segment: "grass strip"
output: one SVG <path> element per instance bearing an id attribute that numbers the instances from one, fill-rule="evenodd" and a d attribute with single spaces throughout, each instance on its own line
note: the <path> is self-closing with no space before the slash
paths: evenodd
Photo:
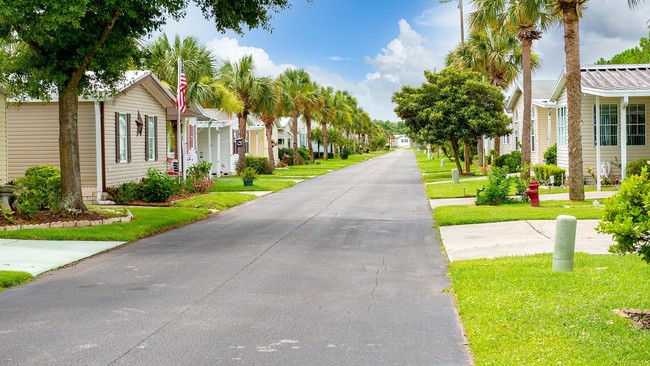
<path id="1" fill-rule="evenodd" d="M 454 206 L 443 206 L 435 208 L 434 213 L 434 218 L 439 226 L 443 226 L 486 223 L 526 220 L 555 220 L 558 215 L 569 215 L 574 216 L 578 219 L 600 219 L 602 215 L 603 206 L 594 207 L 591 201 L 577 202 L 567 201 L 544 201 L 540 202 L 540 207 L 531 207 L 529 203 L 520 203 L 495 206 L 478 206 L 474 205 Z"/>
<path id="2" fill-rule="evenodd" d="M 133 220 L 127 223 L 115 223 L 104 225 L 76 228 L 36 229 L 28 229 L 12 231 L 0 231 L 0 238 L 43 240 L 78 240 L 101 241 L 124 241 L 131 242 L 157 233 L 188 224 L 206 217 L 210 211 L 206 209 L 185 208 L 181 207 L 130 207 L 129 209 L 133 215 Z"/>
<path id="3" fill-rule="evenodd" d="M 210 190 L 210 192 L 227 192 L 250 191 L 271 191 L 275 192 L 287 188 L 294 186 L 296 183 L 291 180 L 282 180 L 273 178 L 269 179 L 261 177 L 253 181 L 253 186 L 244 186 L 242 180 L 239 178 L 222 178 L 218 179 Z"/>
<path id="4" fill-rule="evenodd" d="M 575 259 L 575 270 L 571 273 L 551 272 L 552 255 L 542 254 L 533 256 L 455 261 L 450 264 L 450 273 L 462 320 L 476 365 L 650 365 L 650 332 L 636 329 L 630 321 L 613 313 L 612 309 L 633 308 L 650 309 L 650 266 L 636 256 L 592 255 L 577 253 Z"/>
<path id="5" fill-rule="evenodd" d="M 255 195 L 232 192 L 217 192 L 193 197 L 175 202 L 174 207 L 196 208 L 218 210 L 222 210 L 239 205 L 246 202 L 256 199 Z"/>
<path id="6" fill-rule="evenodd" d="M 30 273 L 26 272 L 14 271 L 10 271 L 0 270 L 0 292 L 4 291 L 7 288 L 25 283 L 31 281 L 34 277 Z"/>

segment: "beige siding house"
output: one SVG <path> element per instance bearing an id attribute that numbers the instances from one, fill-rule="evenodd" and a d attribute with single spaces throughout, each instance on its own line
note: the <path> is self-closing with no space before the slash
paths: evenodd
<path id="1" fill-rule="evenodd" d="M 555 105 L 553 102 L 549 102 L 548 97 L 556 84 L 556 80 L 533 80 L 532 86 L 531 127 L 531 163 L 534 165 L 543 164 L 544 160 L 543 155 L 546 150 L 555 143 L 556 116 L 554 111 Z M 501 155 L 506 154 L 512 151 L 520 150 L 521 135 L 523 128 L 523 113 L 524 109 L 523 92 L 523 87 L 516 81 L 506 104 L 506 108 L 511 111 L 512 119 L 512 123 L 509 127 L 513 130 L 512 134 L 501 137 Z"/>
<path id="2" fill-rule="evenodd" d="M 6 110 L 6 94 L 3 88 L 0 85 L 0 185 L 6 184 L 8 180 L 7 165 L 8 167 L 7 156 L 7 133 Z"/>
<path id="3" fill-rule="evenodd" d="M 84 200 L 91 203 L 101 201 L 106 188 L 142 178 L 151 167 L 165 172 L 167 147 L 166 128 L 168 110 L 174 111 L 175 98 L 150 72 L 138 71 L 129 71 L 125 76 L 125 82 L 117 88 L 118 92 L 105 98 L 89 99 L 80 98 L 78 105 L 78 128 L 82 187 Z M 8 179 L 20 178 L 30 166 L 46 164 L 59 167 L 58 135 L 59 131 L 57 100 L 46 102 L 31 100 L 16 104 L 11 104 L 7 110 L 8 152 Z"/>
<path id="4" fill-rule="evenodd" d="M 650 118 L 650 65 L 603 65 L 581 67 L 583 97 L 581 110 L 582 114 L 582 133 L 583 165 L 585 177 L 592 181 L 591 175 L 587 173 L 587 167 L 595 170 L 598 187 L 603 177 L 624 179 L 627 162 L 641 158 L 650 157 L 650 150 L 647 135 L 647 122 Z M 567 104 L 565 75 L 563 72 L 549 98 L 555 102 L 557 107 L 556 114 L 557 122 L 556 133 L 558 145 L 558 165 L 568 170 Z"/>

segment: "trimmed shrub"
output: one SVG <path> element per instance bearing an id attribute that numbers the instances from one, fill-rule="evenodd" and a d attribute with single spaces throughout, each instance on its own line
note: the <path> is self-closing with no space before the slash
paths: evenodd
<path id="1" fill-rule="evenodd" d="M 639 175 L 631 175 L 621 183 L 620 191 L 615 195 L 605 200 L 605 206 L 602 220 L 597 227 L 597 231 L 608 234 L 612 234 L 616 243 L 609 248 L 610 252 L 623 254 L 630 253 L 637 254 L 645 261 L 650 264 L 650 206 L 646 204 L 650 201 L 650 177 L 648 177 L 648 168 L 644 167 Z"/>
<path id="2" fill-rule="evenodd" d="M 174 192 L 174 184 L 173 179 L 166 174 L 154 168 L 148 168 L 147 177 L 143 179 L 142 186 L 142 199 L 146 202 L 167 202 Z"/>
<path id="3" fill-rule="evenodd" d="M 546 162 L 546 164 L 552 165 L 556 165 L 557 163 L 557 144 L 555 144 L 551 146 L 544 152 L 543 156 Z"/>
<path id="4" fill-rule="evenodd" d="M 496 159 L 494 163 L 495 167 L 502 168 L 507 168 L 507 173 L 515 173 L 519 172 L 521 164 L 521 160 L 522 156 L 520 151 L 514 151 L 513 152 L 501 156 Z"/>
<path id="5" fill-rule="evenodd" d="M 107 188 L 109 199 L 113 201 L 117 204 L 127 204 L 131 202 L 141 200 L 141 187 L 140 183 L 136 182 L 128 182 L 119 185 L 116 187 L 111 187 Z"/>
<path id="6" fill-rule="evenodd" d="M 545 165 L 541 165 L 533 166 L 533 171 L 535 172 L 535 176 L 540 183 L 546 185 L 550 185 L 550 177 L 553 176 L 554 178 L 553 186 L 559 186 L 562 184 L 562 180 L 566 173 L 565 169 L 560 168 L 555 165 L 543 164 Z"/>
<path id="7" fill-rule="evenodd" d="M 371 150 L 377 151 L 384 148 L 388 141 L 386 137 L 382 135 L 376 135 L 371 138 L 371 139 L 369 143 L 369 146 Z"/>
<path id="8" fill-rule="evenodd" d="M 308 149 L 304 147 L 300 147 L 298 150 L 298 153 L 300 157 L 303 161 L 300 165 L 304 164 L 304 160 L 305 161 L 309 161 L 309 153 Z"/>
<path id="9" fill-rule="evenodd" d="M 488 177 L 488 182 L 483 191 L 478 191 L 477 196 L 476 205 L 491 205 L 496 206 L 512 202 L 514 200 L 509 197 L 510 189 L 513 183 L 513 178 L 518 179 L 515 177 L 508 177 L 506 168 L 493 168 L 492 172 Z"/>
<path id="10" fill-rule="evenodd" d="M 349 147 L 348 148 L 347 146 L 342 149 L 340 154 L 341 158 L 342 159 L 346 159 L 351 155 L 353 154 L 353 150 Z"/>
<path id="11" fill-rule="evenodd" d="M 251 167 L 247 167 L 241 175 L 241 178 L 243 182 L 251 182 L 257 179 L 257 172 Z"/>
<path id="12" fill-rule="evenodd" d="M 627 163 L 626 170 L 626 176 L 628 176 L 637 175 L 637 176 L 641 175 L 642 170 L 644 167 L 649 169 L 650 171 L 650 158 L 641 158 Z"/>
<path id="13" fill-rule="evenodd" d="M 272 172 L 269 168 L 269 161 L 267 157 L 246 156 L 246 166 L 254 169 L 257 174 L 272 174 Z"/>
<path id="14" fill-rule="evenodd" d="M 14 179 L 14 184 L 16 188 L 14 192 L 14 204 L 16 211 L 20 214 L 28 217 L 32 217 L 42 211 L 58 212 L 60 208 L 61 184 L 60 168 L 43 165 L 28 168 L 25 172 L 25 177 Z"/>

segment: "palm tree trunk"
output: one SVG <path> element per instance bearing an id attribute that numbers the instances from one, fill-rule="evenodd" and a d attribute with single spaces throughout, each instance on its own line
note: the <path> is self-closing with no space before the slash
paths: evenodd
<path id="1" fill-rule="evenodd" d="M 238 117 L 239 136 L 242 142 L 242 146 L 237 149 L 238 154 L 237 173 L 240 174 L 245 170 L 246 166 L 245 154 L 246 152 L 246 126 L 248 111 L 243 111 Z"/>
<path id="2" fill-rule="evenodd" d="M 293 142 L 293 164 L 296 165 L 300 165 L 299 163 L 298 142 L 298 116 L 299 115 L 295 114 L 292 117 L 292 124 L 294 137 Z"/>
<path id="3" fill-rule="evenodd" d="M 307 136 L 306 136 L 309 155 L 310 162 L 314 163 L 313 149 L 311 137 L 312 137 L 311 128 L 311 118 L 312 117 L 305 113 L 304 117 L 306 125 L 306 130 Z"/>
<path id="4" fill-rule="evenodd" d="M 464 140 L 464 146 L 465 166 L 465 175 L 469 175 L 470 174 L 471 166 L 471 158 L 470 154 L 471 154 L 470 144 L 468 140 Z"/>
<path id="5" fill-rule="evenodd" d="M 524 97 L 523 114 L 522 141 L 522 179 L 528 179 L 530 176 L 531 152 L 531 115 L 532 95 L 531 54 L 532 40 L 529 38 L 522 38 L 522 62 L 523 66 L 522 70 L 523 78 L 523 99 Z"/>
<path id="6" fill-rule="evenodd" d="M 564 27 L 565 52 L 566 60 L 566 76 L 568 119 L 568 138 L 569 170 L 568 174 L 569 188 L 569 199 L 573 201 L 584 201 L 584 195 L 581 122 L 581 104 L 582 100 L 581 85 L 579 41 L 579 19 L 576 8 L 575 3 L 566 4 L 562 2 L 562 11 Z"/>
<path id="7" fill-rule="evenodd" d="M 86 207 L 83 201 L 81 182 L 79 146 L 78 135 L 78 115 L 77 111 L 78 101 L 77 89 L 76 86 L 59 93 L 59 145 L 61 176 L 61 207 L 64 211 L 69 212 L 79 213 L 87 211 Z"/>
<path id="8" fill-rule="evenodd" d="M 269 171 L 273 171 L 275 169 L 275 165 L 273 147 L 272 137 L 273 131 L 273 121 L 269 121 L 271 122 L 265 122 L 265 132 L 267 141 L 267 145 L 268 163 Z"/>
<path id="9" fill-rule="evenodd" d="M 323 159 L 328 161 L 328 144 L 327 127 L 327 123 L 323 122 L 321 122 L 322 136 L 324 151 L 324 155 Z"/>

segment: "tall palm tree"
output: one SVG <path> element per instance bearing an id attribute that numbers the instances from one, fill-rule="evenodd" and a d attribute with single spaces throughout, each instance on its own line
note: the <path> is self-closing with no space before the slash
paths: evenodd
<path id="1" fill-rule="evenodd" d="M 487 27 L 480 29 L 472 29 L 469 38 L 464 45 L 456 48 L 446 57 L 447 66 L 452 66 L 462 69 L 468 69 L 485 74 L 490 79 L 490 84 L 505 89 L 517 76 L 523 67 L 522 46 L 515 34 L 510 32 L 504 32 Z M 531 51 L 531 68 L 536 69 L 539 65 L 539 57 Z M 495 151 L 498 157 L 500 153 L 500 136 L 494 136 Z M 483 161 L 482 152 L 482 140 L 479 139 L 478 151 L 479 155 L 479 161 Z M 500 132 L 506 134 L 509 130 L 504 130 Z"/>
<path id="2" fill-rule="evenodd" d="M 256 111 L 256 113 L 265 125 L 265 131 L 267 143 L 268 167 L 271 172 L 275 167 L 272 136 L 274 124 L 277 119 L 282 113 L 283 108 L 281 104 L 282 98 L 281 94 L 282 90 L 277 79 L 269 83 L 266 84 L 262 91 Z"/>
<path id="3" fill-rule="evenodd" d="M 260 102 L 266 91 L 270 86 L 271 80 L 267 77 L 260 77 L 256 76 L 254 62 L 251 55 L 245 55 L 237 62 L 226 61 L 221 67 L 219 71 L 219 79 L 230 91 L 234 93 L 243 105 L 241 111 L 237 113 L 240 139 L 244 144 L 238 148 L 238 157 L 237 172 L 240 173 L 246 168 L 245 153 L 246 129 L 246 124 L 249 114 L 255 112 L 259 108 Z"/>
<path id="4" fill-rule="evenodd" d="M 308 92 L 308 88 L 311 82 L 309 74 L 303 69 L 289 69 L 279 76 L 279 81 L 283 91 L 284 101 L 282 102 L 286 107 L 285 114 L 292 118 L 292 127 L 294 136 L 293 143 L 293 159 L 295 165 L 299 161 L 298 142 L 298 117 L 304 112 L 306 100 Z"/>
<path id="5" fill-rule="evenodd" d="M 530 176 L 531 148 L 532 71 L 531 51 L 533 41 L 541 38 L 542 33 L 553 21 L 552 13 L 547 0 L 474 0 L 476 11 L 470 14 L 470 24 L 472 28 L 481 28 L 504 29 L 515 33 L 522 45 L 522 63 L 524 108 L 523 113 L 522 144 L 522 171 L 524 178 Z"/>
<path id="6" fill-rule="evenodd" d="M 321 138 L 324 151 L 323 159 L 328 160 L 328 134 L 327 127 L 336 116 L 337 112 L 335 101 L 336 101 L 334 90 L 332 87 L 321 87 L 319 92 L 323 100 L 323 107 L 315 113 L 315 118 L 321 123 Z"/>
<path id="7" fill-rule="evenodd" d="M 319 86 L 316 82 L 312 82 L 307 85 L 306 90 L 303 109 L 303 116 L 306 127 L 306 137 L 308 148 L 310 161 L 314 163 L 313 148 L 311 141 L 311 123 L 313 116 L 323 108 L 324 104 L 324 100 L 320 92 L 321 90 Z"/>
<path id="8" fill-rule="evenodd" d="M 588 0 L 552 0 L 555 12 L 561 19 L 564 29 L 565 56 L 566 68 L 567 105 L 568 113 L 568 133 L 569 167 L 568 179 L 569 183 L 569 200 L 584 201 L 584 191 L 582 157 L 581 114 L 582 95 L 581 90 L 580 58 L 579 41 L 579 18 Z M 642 0 L 627 0 L 628 6 L 632 8 L 644 1 Z"/>

